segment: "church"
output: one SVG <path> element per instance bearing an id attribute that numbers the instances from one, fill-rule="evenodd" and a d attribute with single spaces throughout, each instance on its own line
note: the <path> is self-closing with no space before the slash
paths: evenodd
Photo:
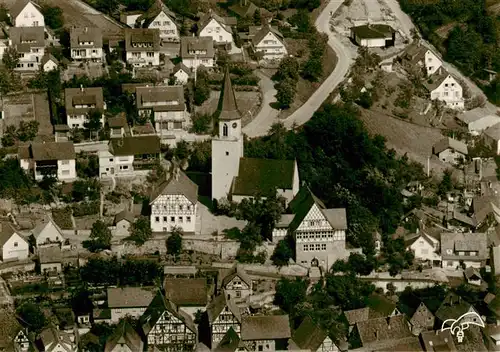
<path id="1" fill-rule="evenodd" d="M 286 201 L 286 206 L 295 196 L 299 190 L 300 183 L 297 164 L 296 160 L 283 160 L 248 158 L 244 158 L 244 137 L 242 131 L 242 115 L 238 109 L 234 92 L 231 81 L 228 67 L 227 66 L 216 115 L 219 121 L 218 135 L 212 139 L 212 199 L 219 200 L 225 198 L 239 203 L 244 198 L 260 197 L 264 198 L 275 195 L 283 197 Z"/>

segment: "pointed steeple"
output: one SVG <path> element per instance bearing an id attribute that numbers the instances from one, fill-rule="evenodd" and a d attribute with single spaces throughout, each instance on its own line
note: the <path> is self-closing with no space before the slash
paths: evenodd
<path id="1" fill-rule="evenodd" d="M 226 66 L 226 72 L 225 70 L 224 80 L 219 100 L 218 108 L 219 120 L 233 120 L 240 119 L 241 115 L 237 107 L 235 95 L 232 86 L 229 70 L 229 66 Z"/>

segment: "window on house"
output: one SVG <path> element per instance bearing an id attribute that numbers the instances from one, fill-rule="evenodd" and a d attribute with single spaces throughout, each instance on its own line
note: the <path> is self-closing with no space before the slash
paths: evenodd
<path id="1" fill-rule="evenodd" d="M 155 218 L 155 222 L 159 222 L 160 220 L 159 216 L 156 216 Z"/>
<path id="2" fill-rule="evenodd" d="M 189 216 L 186 217 L 186 222 L 189 223 L 191 223 L 191 217 Z"/>
<path id="3" fill-rule="evenodd" d="M 182 211 L 183 209 L 183 205 L 179 205 L 179 210 Z"/>
<path id="4" fill-rule="evenodd" d="M 167 216 L 163 216 L 163 221 L 166 222 L 167 222 Z"/>
<path id="5" fill-rule="evenodd" d="M 171 222 L 175 222 L 175 216 L 171 216 L 170 220 L 171 218 Z"/>
<path id="6" fill-rule="evenodd" d="M 236 297 L 239 298 L 241 297 L 241 291 L 236 291 Z"/>
<path id="7" fill-rule="evenodd" d="M 448 96 L 448 92 L 446 90 L 444 93 L 445 98 L 446 97 Z"/>
<path id="8" fill-rule="evenodd" d="M 229 125 L 225 124 L 223 126 L 223 136 L 228 136 L 228 126 Z"/>
<path id="9" fill-rule="evenodd" d="M 183 217 L 181 216 L 179 216 L 179 220 L 178 220 L 181 224 L 183 221 Z"/>
<path id="10" fill-rule="evenodd" d="M 321 249 L 322 251 L 326 251 L 327 249 L 326 244 L 321 244 Z"/>
<path id="11" fill-rule="evenodd" d="M 309 245 L 308 244 L 304 244 L 303 247 L 303 251 L 308 251 L 309 249 Z"/>
<path id="12" fill-rule="evenodd" d="M 18 242 L 14 242 L 14 247 L 18 247 Z"/>
<path id="13" fill-rule="evenodd" d="M 225 153 L 227 157 L 229 154 L 229 152 L 227 151 Z"/>
<path id="14" fill-rule="evenodd" d="M 187 210 L 190 211 L 191 210 L 191 206 L 189 205 L 187 205 Z"/>
<path id="15" fill-rule="evenodd" d="M 114 160 L 115 159 L 111 158 L 110 157 L 109 162 L 113 162 Z"/>
<path id="16" fill-rule="evenodd" d="M 315 249 L 316 251 L 320 251 L 321 249 L 321 248 L 320 244 L 316 244 Z"/>

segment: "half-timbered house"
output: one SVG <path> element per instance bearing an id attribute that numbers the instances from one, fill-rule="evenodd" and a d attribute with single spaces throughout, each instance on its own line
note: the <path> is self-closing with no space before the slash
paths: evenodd
<path id="1" fill-rule="evenodd" d="M 142 330 L 147 342 L 148 350 L 152 350 L 156 349 L 162 351 L 174 352 L 181 351 L 193 351 L 197 341 L 197 330 L 195 324 L 187 314 L 180 310 L 159 291 L 149 306 L 140 319 Z"/>
<path id="2" fill-rule="evenodd" d="M 222 293 L 213 300 L 207 308 L 208 320 L 211 338 L 211 344 L 212 348 L 218 345 L 228 330 L 231 328 L 239 335 L 241 330 L 241 315 L 239 309 L 232 299 L 228 299 L 226 295 Z"/>
<path id="3" fill-rule="evenodd" d="M 236 303 L 243 302 L 252 294 L 252 281 L 250 277 L 242 267 L 237 265 L 226 274 L 222 280 L 221 287 L 223 289 L 227 299 L 233 299 Z"/>
<path id="4" fill-rule="evenodd" d="M 164 232 L 171 231 L 173 227 L 178 227 L 182 228 L 183 232 L 194 232 L 195 230 L 198 190 L 198 186 L 184 173 L 179 168 L 175 168 L 166 181 L 159 185 L 153 192 L 150 198 L 151 212 L 150 223 L 153 232 Z"/>

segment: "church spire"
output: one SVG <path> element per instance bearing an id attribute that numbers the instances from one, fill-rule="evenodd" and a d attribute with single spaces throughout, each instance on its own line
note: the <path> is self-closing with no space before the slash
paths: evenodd
<path id="1" fill-rule="evenodd" d="M 218 108 L 219 120 L 233 120 L 240 119 L 241 115 L 237 107 L 236 100 L 230 77 L 229 71 L 229 67 L 230 66 L 226 65 L 226 69 L 224 77 L 224 80 L 219 100 Z"/>

